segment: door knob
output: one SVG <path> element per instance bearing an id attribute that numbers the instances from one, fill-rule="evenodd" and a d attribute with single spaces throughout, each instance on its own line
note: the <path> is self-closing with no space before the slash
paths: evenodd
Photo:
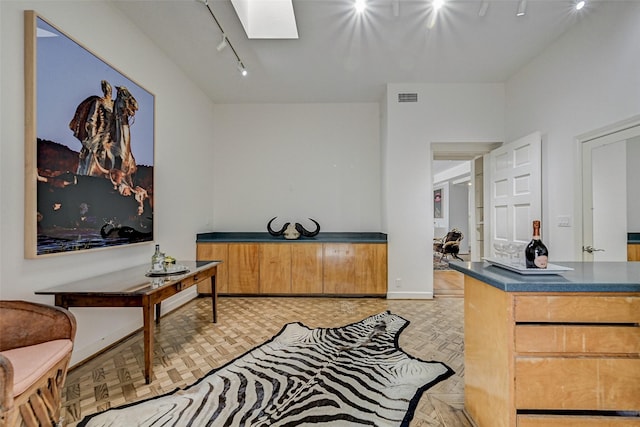
<path id="1" fill-rule="evenodd" d="M 603 249 L 599 249 L 592 247 L 594 246 L 589 245 L 587 246 L 583 246 L 582 250 L 585 252 L 591 253 L 599 251 L 606 251 Z"/>

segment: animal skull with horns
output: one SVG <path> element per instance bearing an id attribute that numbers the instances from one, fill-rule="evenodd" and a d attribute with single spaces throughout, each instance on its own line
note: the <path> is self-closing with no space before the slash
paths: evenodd
<path id="1" fill-rule="evenodd" d="M 318 222 L 311 218 L 308 218 L 313 222 L 314 222 L 317 228 L 313 231 L 309 231 L 304 228 L 300 223 L 296 223 L 293 225 L 289 222 L 285 223 L 283 227 L 278 231 L 274 231 L 271 227 L 272 222 L 278 217 L 274 217 L 269 221 L 267 225 L 267 229 L 270 235 L 275 236 L 280 236 L 284 235 L 285 239 L 292 240 L 298 239 L 301 235 L 305 237 L 313 237 L 317 235 L 320 231 L 320 226 Z"/>

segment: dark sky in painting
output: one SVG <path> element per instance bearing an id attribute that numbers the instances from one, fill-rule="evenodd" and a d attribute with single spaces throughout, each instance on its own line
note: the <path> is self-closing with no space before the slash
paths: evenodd
<path id="1" fill-rule="evenodd" d="M 68 126 L 78 105 L 86 98 L 93 95 L 102 96 L 101 80 L 107 80 L 113 88 L 113 97 L 116 97 L 116 86 L 126 86 L 137 101 L 139 108 L 134 117 L 135 122 L 130 126 L 131 138 L 131 148 L 137 164 L 153 166 L 154 130 L 153 126 L 154 110 L 154 96 L 42 20 L 38 17 L 37 60 L 37 136 L 42 139 L 46 139 L 66 145 L 75 151 L 81 151 L 81 142 L 74 137 Z"/>

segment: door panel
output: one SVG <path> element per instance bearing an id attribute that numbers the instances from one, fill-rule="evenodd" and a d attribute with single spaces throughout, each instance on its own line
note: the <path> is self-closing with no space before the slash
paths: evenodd
<path id="1" fill-rule="evenodd" d="M 503 243 L 514 242 L 525 243 L 530 240 L 531 232 L 531 222 L 535 219 L 541 219 L 542 210 L 541 185 L 541 135 L 538 131 L 518 140 L 504 145 L 492 151 L 488 156 L 489 167 L 487 177 L 491 191 L 489 198 L 490 207 L 487 254 L 496 257 L 494 243 Z"/>
<path id="2" fill-rule="evenodd" d="M 620 132 L 594 139 L 583 144 L 583 157 L 582 161 L 583 179 L 583 247 L 592 246 L 593 252 L 583 251 L 583 261 L 627 261 L 626 249 L 627 235 L 627 198 L 626 147 L 627 141 L 625 137 L 633 135 L 633 129 Z"/>

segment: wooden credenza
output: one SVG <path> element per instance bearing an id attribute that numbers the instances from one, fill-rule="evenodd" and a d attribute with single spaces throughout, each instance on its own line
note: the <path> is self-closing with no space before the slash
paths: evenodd
<path id="1" fill-rule="evenodd" d="M 465 410 L 479 427 L 640 427 L 640 292 L 566 292 L 567 288 L 581 286 L 562 277 L 538 279 L 545 291 L 534 292 L 506 291 L 466 274 L 464 303 L 465 357 Z M 640 272 L 639 266 L 632 266 L 626 275 L 630 278 Z M 604 276 L 599 277 L 595 265 L 593 277 L 607 282 Z M 560 292 L 545 290 L 557 286 L 565 288 Z M 626 263 L 617 263 L 622 270 Z M 636 282 L 640 287 L 640 275 Z M 624 286 L 635 287 L 632 283 Z"/>
<path id="2" fill-rule="evenodd" d="M 197 260 L 219 260 L 224 262 L 219 267 L 216 279 L 218 294 L 225 295 L 320 295 L 387 296 L 387 243 L 270 242 L 197 242 Z M 210 291 L 204 282 L 198 288 L 199 293 L 207 295 Z"/>
<path id="3" fill-rule="evenodd" d="M 628 244 L 627 247 L 627 254 L 628 256 L 627 261 L 640 261 L 640 244 L 636 243 L 632 244 Z"/>

